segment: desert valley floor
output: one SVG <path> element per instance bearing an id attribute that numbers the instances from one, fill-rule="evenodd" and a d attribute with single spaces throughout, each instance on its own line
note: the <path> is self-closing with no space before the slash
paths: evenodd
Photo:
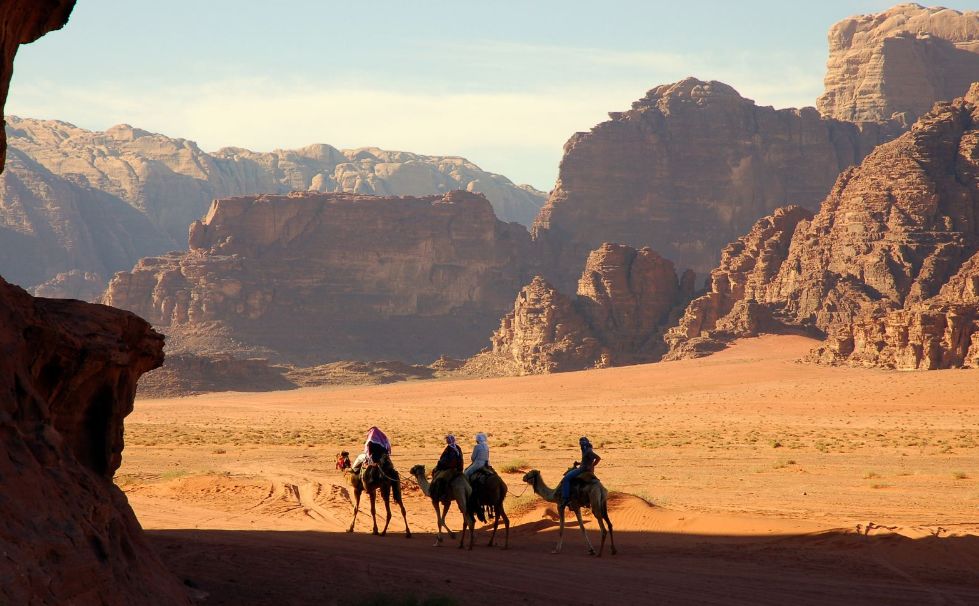
<path id="1" fill-rule="evenodd" d="M 534 377 L 412 382 L 373 387 L 220 394 L 165 400 L 138 400 L 127 422 L 124 462 L 116 477 L 165 563 L 211 604 L 330 604 L 385 603 L 383 596 L 448 597 L 455 603 L 496 604 L 553 602 L 566 604 L 647 603 L 755 604 L 810 603 L 979 604 L 979 370 L 957 370 L 907 373 L 817 366 L 797 362 L 815 342 L 799 337 L 761 337 L 704 359 Z M 417 462 L 432 466 L 448 431 L 462 437 L 467 456 L 475 431 L 489 432 L 493 463 L 509 483 L 510 549 L 487 548 L 488 531 L 480 528 L 473 552 L 433 546 L 433 509 L 406 471 Z M 549 554 L 557 537 L 555 512 L 521 483 L 522 471 L 537 467 L 552 487 L 576 454 L 577 437 L 588 434 L 603 457 L 598 473 L 612 493 L 610 515 L 615 527 L 619 555 L 587 556 L 579 530 L 569 526 L 561 555 Z M 407 541 L 396 509 L 387 537 L 371 536 L 368 498 L 363 498 L 355 534 L 344 533 L 352 515 L 349 497 L 333 459 L 340 449 L 358 450 L 370 424 L 381 426 L 394 441 L 394 462 L 402 474 L 412 538 Z M 462 519 L 453 507 L 449 525 L 458 530 Z M 586 518 L 593 541 L 599 538 L 594 520 Z"/>

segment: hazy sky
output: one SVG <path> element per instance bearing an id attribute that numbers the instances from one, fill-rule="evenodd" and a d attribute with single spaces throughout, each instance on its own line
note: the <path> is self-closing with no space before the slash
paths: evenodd
<path id="1" fill-rule="evenodd" d="M 231 144 L 261 151 L 325 142 L 338 147 L 374 146 L 432 154 L 464 156 L 489 170 L 545 190 L 552 188 L 565 140 L 607 118 L 607 112 L 626 109 L 649 88 L 688 76 L 725 81 L 760 104 L 779 107 L 813 105 L 822 88 L 828 27 L 845 16 L 887 9 L 894 1 L 833 0 L 547 1 L 519 0 L 333 2 L 320 0 L 79 0 L 68 27 L 20 49 L 6 111 L 19 116 L 62 119 L 92 130 L 123 122 L 172 136 L 194 139 L 207 151 Z M 953 3 L 952 8 L 979 9 L 979 0 Z"/>

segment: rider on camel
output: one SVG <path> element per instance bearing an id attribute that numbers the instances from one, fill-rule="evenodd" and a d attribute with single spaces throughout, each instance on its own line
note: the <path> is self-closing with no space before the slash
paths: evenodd
<path id="1" fill-rule="evenodd" d="M 574 468 L 567 472 L 562 480 L 561 487 L 562 500 L 560 505 L 562 509 L 568 505 L 570 499 L 571 485 L 572 481 L 579 476 L 587 472 L 594 472 L 595 466 L 600 462 L 601 458 L 594 450 L 588 438 L 583 436 L 579 440 L 579 445 L 581 449 L 581 462 L 575 461 Z"/>
<path id="2" fill-rule="evenodd" d="M 480 432 L 475 435 L 476 444 L 471 455 L 471 464 L 466 468 L 464 472 L 468 479 L 471 479 L 474 473 L 479 470 L 489 466 L 489 447 L 487 441 L 487 437 L 485 433 Z"/>
<path id="3" fill-rule="evenodd" d="M 446 445 L 432 473 L 432 485 L 434 489 L 436 484 L 446 483 L 452 481 L 456 475 L 463 471 L 463 456 L 461 448 L 457 443 L 454 435 L 450 434 L 445 436 Z"/>
<path id="4" fill-rule="evenodd" d="M 358 474 L 365 463 L 370 464 L 374 464 L 379 463 L 383 456 L 391 454 L 391 443 L 387 436 L 376 426 L 372 426 L 367 433 L 363 452 L 356 459 L 352 467 L 353 473 Z"/>

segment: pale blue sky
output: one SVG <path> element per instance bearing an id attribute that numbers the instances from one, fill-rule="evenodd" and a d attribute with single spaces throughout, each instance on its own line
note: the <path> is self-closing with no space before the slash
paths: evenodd
<path id="1" fill-rule="evenodd" d="M 585 130 L 606 118 L 606 112 L 626 109 L 649 88 L 690 75 L 727 82 L 760 104 L 779 107 L 813 105 L 822 88 L 828 27 L 842 17 L 885 9 L 894 1 L 691 0 L 687 2 L 631 1 L 407 1 L 335 2 L 324 0 L 80 0 L 68 26 L 19 51 L 7 111 L 18 116 L 63 119 L 86 128 L 101 129 L 123 122 L 166 134 L 195 140 L 207 151 L 231 144 L 262 151 L 320 142 L 342 147 L 374 146 L 432 154 L 465 156 L 485 168 L 547 191 L 553 186 L 564 142 L 574 131 Z M 979 9 L 979 0 L 968 0 L 950 6 L 960 10 Z"/>

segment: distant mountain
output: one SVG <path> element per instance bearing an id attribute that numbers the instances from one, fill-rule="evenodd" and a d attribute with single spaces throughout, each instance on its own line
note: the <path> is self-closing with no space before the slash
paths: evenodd
<path id="1" fill-rule="evenodd" d="M 131 268 L 139 258 L 186 247 L 188 225 L 203 216 L 213 199 L 252 194 L 300 191 L 369 193 L 387 196 L 440 194 L 456 189 L 484 193 L 500 220 L 531 224 L 546 195 L 528 186 L 518 186 L 502 176 L 486 172 L 463 158 L 430 156 L 368 148 L 341 150 L 323 144 L 262 154 L 239 148 L 226 148 L 213 153 L 204 152 L 192 141 L 172 138 L 120 124 L 103 132 L 88 131 L 60 121 L 44 121 L 7 116 L 7 132 L 12 160 L 0 188 L 0 274 L 29 288 L 49 281 L 45 294 L 77 294 L 57 290 L 67 272 L 88 274 L 104 285 L 115 271 Z"/>

